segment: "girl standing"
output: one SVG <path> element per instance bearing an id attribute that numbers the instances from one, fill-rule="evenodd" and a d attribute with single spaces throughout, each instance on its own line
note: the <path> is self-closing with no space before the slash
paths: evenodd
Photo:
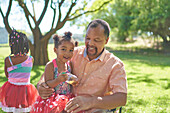
<path id="1" fill-rule="evenodd" d="M 23 112 L 30 112 L 32 104 L 35 102 L 37 97 L 38 97 L 38 93 L 35 87 L 30 82 L 30 74 L 33 64 L 33 58 L 32 56 L 28 56 L 27 54 L 29 51 L 28 40 L 25 34 L 18 32 L 15 30 L 13 30 L 9 37 L 9 43 L 11 51 L 11 55 L 5 58 L 5 74 L 8 79 L 8 81 L 4 83 L 4 84 L 0 89 L 0 107 L 1 107 L 3 111 L 8 112 L 18 112 L 16 113 Z"/>

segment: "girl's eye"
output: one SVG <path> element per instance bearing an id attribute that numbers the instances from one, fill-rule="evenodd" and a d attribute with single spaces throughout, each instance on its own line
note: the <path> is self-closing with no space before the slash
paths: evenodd
<path id="1" fill-rule="evenodd" d="M 73 52 L 73 50 L 70 50 L 70 52 Z"/>
<path id="2" fill-rule="evenodd" d="M 62 51 L 66 51 L 66 49 L 61 49 Z"/>

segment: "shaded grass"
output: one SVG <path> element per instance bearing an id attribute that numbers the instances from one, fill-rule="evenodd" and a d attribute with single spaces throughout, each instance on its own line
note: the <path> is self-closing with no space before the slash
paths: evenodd
<path id="1" fill-rule="evenodd" d="M 121 59 L 124 63 L 127 75 L 128 85 L 128 92 L 127 103 L 125 107 L 124 105 L 122 112 L 125 113 L 169 113 L 170 109 L 170 94 L 170 57 L 169 55 L 160 53 L 153 49 L 149 48 L 142 48 L 141 50 L 137 47 L 130 47 L 132 48 L 127 47 L 123 48 L 119 47 L 113 43 L 109 43 L 109 44 L 106 48 Z M 3 68 L 4 66 L 3 59 L 4 61 L 5 56 L 9 55 L 9 51 L 7 48 L 9 47 L 0 47 L 0 85 L 1 87 L 6 80 L 7 80 L 4 74 Z M 35 85 L 36 85 L 42 74 L 44 70 L 45 66 L 34 66 L 32 71 L 31 74 L 31 83 Z M 49 55 L 49 59 L 51 60 L 56 57 L 53 51 L 53 45 L 49 45 L 48 48 Z"/>

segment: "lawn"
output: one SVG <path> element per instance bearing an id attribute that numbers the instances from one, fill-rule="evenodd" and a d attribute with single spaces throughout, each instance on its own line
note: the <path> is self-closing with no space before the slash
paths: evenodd
<path id="1" fill-rule="evenodd" d="M 127 72 L 128 88 L 128 94 L 127 103 L 125 107 L 124 105 L 122 112 L 125 113 L 169 113 L 170 111 L 170 78 L 170 55 L 165 55 L 161 53 L 157 53 L 156 51 L 152 49 L 144 48 L 143 47 L 139 45 L 132 46 L 130 47 L 125 45 L 131 45 L 129 44 L 124 44 L 122 47 L 122 44 L 117 44 L 110 42 L 107 46 L 106 48 L 112 52 L 117 56 L 124 62 L 126 71 Z M 6 80 L 7 80 L 4 74 L 4 60 L 5 56 L 9 55 L 9 49 L 8 47 L 3 45 L 4 46 L 0 46 L 0 85 L 1 87 Z M 31 83 L 35 85 L 40 78 L 40 77 L 44 70 L 44 66 L 34 66 L 32 71 L 31 74 Z M 49 49 L 49 56 L 50 60 L 54 58 L 56 56 L 53 52 L 53 45 L 49 43 L 48 51 Z M 139 46 L 143 48 L 139 50 Z M 0 109 L 0 113 L 2 112 Z"/>

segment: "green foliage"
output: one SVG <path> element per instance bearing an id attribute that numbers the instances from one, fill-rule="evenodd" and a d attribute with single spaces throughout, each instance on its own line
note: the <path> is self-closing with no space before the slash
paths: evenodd
<path id="1" fill-rule="evenodd" d="M 163 41 L 163 42 L 170 43 L 170 38 L 169 40 L 170 34 L 169 30 L 170 24 L 170 4 L 169 0 L 146 0 L 148 1 L 142 0 L 112 0 L 112 2 L 111 2 L 101 9 L 100 11 L 96 12 L 92 15 L 85 15 L 91 18 L 86 21 L 87 18 L 83 19 L 84 24 L 81 24 L 82 22 L 79 24 L 83 25 L 87 26 L 88 22 L 94 19 L 99 18 L 104 20 L 108 22 L 111 28 L 112 38 L 117 38 L 117 40 L 122 42 L 126 41 L 127 38 L 132 38 L 132 37 L 148 33 L 156 37 L 158 36 L 162 37 Z M 92 8 L 99 5 L 100 0 L 95 0 L 94 4 L 93 2 Z"/>
<path id="2" fill-rule="evenodd" d="M 139 11 L 135 12 L 134 10 L 133 15 L 135 15 L 135 18 L 132 23 L 133 25 L 133 30 L 137 30 L 135 31 L 141 30 L 143 32 L 149 32 L 154 33 L 152 34 L 156 36 L 160 36 L 162 37 L 164 42 L 168 42 L 168 36 L 170 36 L 169 30 L 170 22 L 170 2 L 167 0 L 151 0 L 143 2 L 144 1 L 139 1 L 133 0 L 136 2 L 133 4 L 134 6 Z"/>
<path id="3" fill-rule="evenodd" d="M 129 2 L 121 0 L 112 0 L 112 2 L 101 9 L 101 11 L 96 12 L 92 17 L 90 14 L 91 20 L 98 18 L 102 19 L 108 22 L 112 30 L 113 33 L 114 31 L 115 36 L 118 37 L 117 40 L 122 42 L 126 40 L 126 39 L 129 35 L 130 30 L 131 22 L 133 18 L 129 18 L 129 15 L 131 15 L 131 9 L 132 9 L 129 4 Z M 93 3 L 93 6 L 97 6 L 99 1 L 98 0 Z"/>

